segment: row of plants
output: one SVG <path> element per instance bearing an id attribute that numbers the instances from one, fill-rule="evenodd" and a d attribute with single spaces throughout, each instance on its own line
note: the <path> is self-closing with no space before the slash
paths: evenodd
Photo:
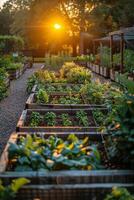
<path id="1" fill-rule="evenodd" d="M 101 105 L 102 104 L 108 107 L 115 102 L 117 98 L 121 97 L 123 93 L 122 92 L 119 88 L 111 86 L 111 84 L 107 83 L 101 83 L 98 81 L 87 82 L 84 84 L 80 86 L 72 86 L 70 91 L 70 87 L 69 88 L 69 90 L 60 90 L 58 89 L 53 91 L 50 89 L 54 87 L 50 84 L 49 87 L 46 83 L 43 88 L 42 86 L 37 89 L 35 94 L 34 103 L 38 103 L 47 104 L 47 103 L 52 104 L 91 104 Z M 57 86 L 55 87 L 61 88 L 65 88 L 65 86 L 59 85 L 59 87 Z M 55 91 L 61 92 L 59 93 L 57 93 L 56 95 Z M 78 89 L 77 94 L 76 93 L 76 89 Z M 63 93 L 67 92 L 66 93 L 66 94 Z M 68 89 L 68 86 L 66 86 L 67 87 Z"/>
<path id="2" fill-rule="evenodd" d="M 78 111 L 76 111 L 76 112 L 72 117 L 72 114 L 65 113 L 59 114 L 49 111 L 51 112 L 46 112 L 44 116 L 42 115 L 38 112 L 32 112 L 30 116 L 30 121 L 28 125 L 32 126 L 30 127 L 47 126 L 82 126 L 87 127 L 93 124 L 93 119 L 89 119 L 88 113 L 82 110 Z"/>
<path id="3" fill-rule="evenodd" d="M 17 78 L 22 75 L 23 72 L 25 71 L 26 67 L 24 64 L 25 59 L 21 56 L 13 57 L 15 56 L 8 55 L 6 56 L 0 56 L 0 100 L 1 100 L 5 97 L 7 96 L 7 91 L 8 87 L 10 84 L 10 80 L 16 79 Z"/>
<path id="4" fill-rule="evenodd" d="M 34 98 L 34 103 L 51 104 L 84 104 L 83 100 L 79 94 L 75 94 L 75 95 L 71 93 L 69 93 L 66 95 L 50 95 L 44 90 L 40 89 L 37 93 L 35 99 Z"/>

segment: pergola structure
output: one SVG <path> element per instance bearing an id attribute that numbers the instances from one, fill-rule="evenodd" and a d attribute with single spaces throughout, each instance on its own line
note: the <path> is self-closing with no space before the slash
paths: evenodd
<path id="1" fill-rule="evenodd" d="M 124 70 L 124 52 L 125 46 L 129 46 L 128 45 L 133 49 L 134 49 L 134 27 L 128 27 L 130 28 L 125 28 L 120 30 L 109 33 L 110 34 L 106 37 L 101 38 L 99 39 L 95 39 L 94 42 L 94 54 L 95 52 L 96 46 L 96 42 L 102 43 L 105 44 L 109 44 L 111 51 L 110 55 L 111 65 L 112 69 L 114 67 L 113 64 L 113 53 L 114 55 L 113 51 L 114 43 L 119 43 L 120 45 L 121 60 L 120 65 L 120 72 L 122 73 Z"/>

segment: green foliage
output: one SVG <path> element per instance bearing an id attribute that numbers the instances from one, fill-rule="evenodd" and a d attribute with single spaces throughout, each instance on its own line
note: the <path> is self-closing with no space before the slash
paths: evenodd
<path id="1" fill-rule="evenodd" d="M 55 126 L 56 124 L 56 114 L 53 112 L 47 112 L 44 117 L 44 119 L 48 126 Z"/>
<path id="2" fill-rule="evenodd" d="M 41 115 L 37 112 L 32 112 L 31 116 L 30 117 L 30 126 L 35 127 L 39 126 L 39 124 L 40 124 L 42 119 Z"/>
<path id="3" fill-rule="evenodd" d="M 125 49 L 124 54 L 124 62 L 125 72 L 132 73 L 133 73 L 134 69 L 134 51 L 129 49 Z M 120 65 L 121 61 L 121 56 L 119 52 L 117 55 L 116 53 L 113 57 L 114 61 L 114 65 Z"/>
<path id="4" fill-rule="evenodd" d="M 24 178 L 21 178 L 13 180 L 11 184 L 7 186 L 3 186 L 2 183 L 2 181 L 0 181 L 0 199 L 3 200 L 11 200 L 15 199 L 16 195 L 16 194 L 20 188 L 24 185 L 29 183 L 30 181 L 28 179 Z"/>
<path id="5" fill-rule="evenodd" d="M 0 35 L 0 49 L 5 53 L 9 53 L 15 51 L 21 50 L 24 46 L 24 42 L 22 38 L 18 36 L 4 35 Z"/>
<path id="6" fill-rule="evenodd" d="M 5 83 L 0 81 L 0 100 L 1 100 L 7 96 L 7 88 Z"/>
<path id="7" fill-rule="evenodd" d="M 58 103 L 61 104 L 81 104 L 81 100 L 79 96 L 80 95 L 74 95 L 76 96 L 71 95 L 67 95 L 67 96 L 60 97 L 58 100 Z"/>
<path id="8" fill-rule="evenodd" d="M 65 126 L 72 126 L 72 122 L 69 118 L 69 115 L 67 114 L 62 114 L 61 117 L 62 121 L 62 125 Z"/>
<path id="9" fill-rule="evenodd" d="M 37 79 L 35 75 L 32 75 L 32 76 L 28 78 L 27 87 L 27 91 L 29 94 L 32 90 L 35 84 L 36 86 L 37 82 L 38 84 Z"/>
<path id="10" fill-rule="evenodd" d="M 134 196 L 130 194 L 126 188 L 121 188 L 113 187 L 112 190 L 111 194 L 108 194 L 104 200 L 134 200 Z"/>
<path id="11" fill-rule="evenodd" d="M 76 61 L 83 61 L 88 62 L 93 61 L 93 55 L 92 54 L 90 55 L 84 55 L 78 56 L 76 57 Z"/>
<path id="12" fill-rule="evenodd" d="M 90 126 L 89 125 L 89 120 L 86 112 L 82 110 L 78 111 L 76 113 L 76 118 L 78 119 L 79 123 L 79 125 L 86 127 Z"/>
<path id="13" fill-rule="evenodd" d="M 111 123 L 108 127 L 108 132 L 111 133 L 111 137 L 109 148 L 109 153 L 112 160 L 117 159 L 119 159 L 117 160 L 126 164 L 131 163 L 133 166 L 134 162 L 134 153 L 133 149 L 134 143 L 134 125 L 133 127 L 134 121 L 134 96 L 128 93 L 125 93 L 124 96 L 125 97 L 121 99 L 116 106 L 115 112 L 114 109 L 112 113 Z"/>
<path id="14" fill-rule="evenodd" d="M 93 116 L 95 120 L 98 125 L 103 125 L 106 118 L 106 114 L 103 114 L 103 112 L 97 109 L 95 110 L 93 110 L 92 114 L 93 112 Z"/>
<path id="15" fill-rule="evenodd" d="M 55 73 L 47 70 L 37 70 L 39 71 L 35 72 L 35 74 L 34 74 L 36 78 L 39 83 L 51 83 L 56 81 L 56 78 Z"/>
<path id="16" fill-rule="evenodd" d="M 110 68 L 110 48 L 109 48 L 105 46 L 104 46 L 100 48 L 100 56 L 101 54 L 100 61 L 102 66 Z"/>
<path id="17" fill-rule="evenodd" d="M 58 56 L 54 55 L 50 55 L 52 56 L 46 56 L 45 59 L 45 64 L 48 69 L 53 70 L 57 70 L 61 68 L 61 67 L 64 63 L 65 62 L 72 61 L 73 58 L 69 56 L 63 55 L 64 56 L 60 55 Z"/>
<path id="18" fill-rule="evenodd" d="M 69 73 L 71 69 L 75 68 L 77 65 L 73 62 L 65 62 L 61 68 L 60 71 L 60 75 L 62 78 L 66 78 L 68 73 Z"/>
<path id="19" fill-rule="evenodd" d="M 85 96 L 88 102 L 92 104 L 103 104 L 105 101 L 105 96 L 104 96 L 109 87 L 109 85 L 107 84 L 103 84 L 97 81 L 95 82 L 87 83 L 81 88 L 80 93 Z"/>
<path id="20" fill-rule="evenodd" d="M 8 76 L 8 75 L 4 69 L 2 68 L 0 68 L 0 100 L 1 100 L 7 96 L 7 90 L 6 83 L 6 79 Z"/>
<path id="21" fill-rule="evenodd" d="M 9 70 L 16 70 L 22 68 L 22 63 L 12 63 L 6 67 L 7 72 Z"/>
<path id="22" fill-rule="evenodd" d="M 64 141 L 60 138 L 55 136 L 51 136 L 47 139 L 45 139 L 41 137 L 27 135 L 26 139 L 21 137 L 17 144 L 15 144 L 11 143 L 8 150 L 9 154 L 9 159 L 13 166 L 15 171 L 33 171 L 40 170 L 38 171 L 53 170 L 60 170 L 71 169 L 69 170 L 78 169 L 89 170 L 93 169 L 97 169 L 101 168 L 100 161 L 100 155 L 95 145 L 89 145 L 88 138 L 83 139 L 85 140 L 80 140 L 75 136 L 71 133 L 67 140 Z"/>
<path id="23" fill-rule="evenodd" d="M 37 101 L 39 103 L 48 103 L 49 101 L 49 96 L 46 91 L 45 91 L 41 89 L 40 89 L 36 95 Z"/>
<path id="24" fill-rule="evenodd" d="M 71 70 L 67 73 L 66 77 L 67 75 L 67 81 L 71 83 L 75 83 L 84 84 L 86 82 L 90 82 L 91 80 L 91 72 L 89 70 L 82 67 L 76 66 L 75 68 L 69 69 Z"/>

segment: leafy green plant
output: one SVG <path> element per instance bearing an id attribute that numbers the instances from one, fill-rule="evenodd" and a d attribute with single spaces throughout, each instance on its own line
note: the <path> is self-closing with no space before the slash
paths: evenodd
<path id="1" fill-rule="evenodd" d="M 60 105 L 61 104 L 80 104 L 81 102 L 81 100 L 78 95 L 76 96 L 69 95 L 61 97 L 60 97 L 58 101 Z"/>
<path id="2" fill-rule="evenodd" d="M 32 113 L 30 117 L 30 126 L 35 127 L 39 125 L 41 123 L 42 117 L 40 114 L 41 113 L 36 112 L 32 112 Z"/>
<path id="3" fill-rule="evenodd" d="M 56 122 L 56 114 L 53 112 L 47 112 L 44 117 L 44 119 L 48 126 L 55 126 Z"/>
<path id="4" fill-rule="evenodd" d="M 73 62 L 65 62 L 61 68 L 60 71 L 60 75 L 62 78 L 66 78 L 68 73 L 70 72 L 70 70 L 76 67 L 76 64 Z"/>
<path id="5" fill-rule="evenodd" d="M 109 85 L 107 84 L 103 84 L 98 81 L 94 81 L 96 82 L 87 83 L 84 85 L 83 86 L 80 91 L 81 94 L 85 96 L 88 102 L 92 104 L 103 104 L 105 101 L 105 96 L 104 96 L 109 87 Z"/>
<path id="6" fill-rule="evenodd" d="M 110 136 L 108 144 L 109 150 L 109 154 L 111 158 L 111 160 L 118 160 L 118 162 L 124 163 L 127 165 L 131 163 L 133 166 L 134 162 L 134 154 L 133 150 L 134 142 L 134 125 L 133 127 L 134 121 L 134 98 L 133 94 L 126 92 L 120 101 L 117 102 L 115 109 L 116 110 L 112 112 L 112 117 L 111 122 L 107 127 L 107 131 L 111 134 L 111 138 Z"/>
<path id="7" fill-rule="evenodd" d="M 88 117 L 86 112 L 82 110 L 78 111 L 76 113 L 76 118 L 78 119 L 79 123 L 79 125 L 81 125 L 85 127 L 88 127 L 89 126 L 89 122 Z"/>
<path id="8" fill-rule="evenodd" d="M 38 104 L 39 103 L 48 103 L 49 101 L 49 96 L 45 90 L 40 89 L 37 94 L 36 96 Z"/>
<path id="9" fill-rule="evenodd" d="M 67 74 L 66 77 L 67 75 L 67 81 L 71 83 L 75 83 L 84 84 L 86 81 L 89 82 L 91 81 L 91 72 L 89 70 L 82 67 L 76 66 L 76 67 L 71 69 Z"/>
<path id="10" fill-rule="evenodd" d="M 20 188 L 24 185 L 29 183 L 30 181 L 28 179 L 24 178 L 21 178 L 13 180 L 11 184 L 7 186 L 5 186 L 3 185 L 1 179 L 0 182 L 0 199 L 3 200 L 11 200 L 15 199 L 16 195 L 16 194 Z"/>
<path id="11" fill-rule="evenodd" d="M 95 110 L 93 110 L 92 114 L 93 112 L 93 116 L 95 120 L 98 125 L 103 125 L 106 117 L 106 114 L 103 114 L 103 112 L 97 109 Z"/>
<path id="12" fill-rule="evenodd" d="M 108 194 L 104 200 L 134 200 L 134 196 L 130 194 L 126 188 L 121 188 L 113 187 L 112 190 L 111 194 Z"/>
<path id="13" fill-rule="evenodd" d="M 38 84 L 38 82 L 35 75 L 33 75 L 28 78 L 27 87 L 27 91 L 29 94 L 32 90 L 34 86 L 34 85 Z"/>
<path id="14" fill-rule="evenodd" d="M 72 122 L 69 118 L 69 115 L 67 114 L 62 114 L 61 117 L 62 121 L 62 125 L 65 126 L 72 126 Z"/>
<path id="15" fill-rule="evenodd" d="M 10 63 L 10 65 L 6 66 L 6 70 L 16 70 L 22 68 L 22 63 Z"/>
<path id="16" fill-rule="evenodd" d="M 40 170 L 38 171 L 51 170 L 63 170 L 68 169 L 72 170 L 77 169 L 90 170 L 95 169 L 99 169 L 103 166 L 101 166 L 101 162 L 100 155 L 95 145 L 90 145 L 88 141 L 88 137 L 82 140 L 78 139 L 75 135 L 71 134 L 70 134 L 68 138 L 64 141 L 60 138 L 55 136 L 51 136 L 47 139 L 45 139 L 41 137 L 27 135 L 26 138 L 22 137 L 18 142 L 17 144 L 11 143 L 8 150 L 8 154 L 10 162 L 10 163 L 15 171 L 33 171 Z"/>

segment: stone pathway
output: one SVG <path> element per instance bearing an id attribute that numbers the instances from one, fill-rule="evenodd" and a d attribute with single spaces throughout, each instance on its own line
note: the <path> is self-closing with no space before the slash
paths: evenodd
<path id="1" fill-rule="evenodd" d="M 42 64 L 34 64 L 34 65 L 31 69 L 27 69 L 23 75 L 19 79 L 12 81 L 9 90 L 9 96 L 2 101 L 0 103 L 0 154 L 9 137 L 12 132 L 15 131 L 16 125 L 21 114 L 25 106 L 25 103 L 28 97 L 28 95 L 26 91 L 27 84 L 27 80 L 29 76 L 31 76 L 34 72 L 40 68 L 41 68 Z"/>

